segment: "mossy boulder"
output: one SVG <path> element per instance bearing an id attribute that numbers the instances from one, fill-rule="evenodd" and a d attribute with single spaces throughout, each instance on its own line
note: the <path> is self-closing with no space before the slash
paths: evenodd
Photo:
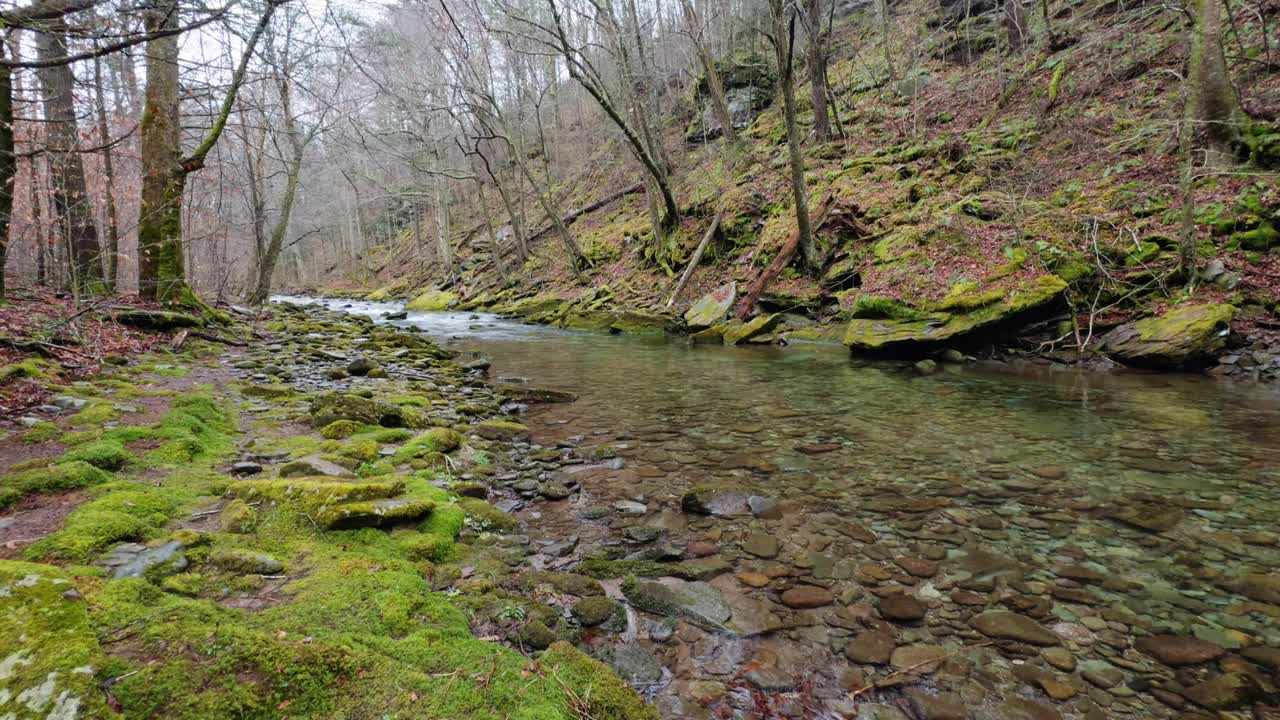
<path id="1" fill-rule="evenodd" d="M 530 433 L 529 428 L 523 424 L 505 421 L 491 420 L 474 425 L 474 432 L 481 437 L 490 440 L 514 440 L 527 439 Z"/>
<path id="2" fill-rule="evenodd" d="M 240 549 L 223 549 L 212 554 L 208 560 L 209 564 L 225 571 L 237 574 L 248 574 L 271 575 L 280 573 L 284 568 L 284 564 L 279 560 L 266 554 Z"/>
<path id="3" fill-rule="evenodd" d="M 730 345 L 744 343 L 761 342 L 763 338 L 775 328 L 781 320 L 783 316 L 777 312 L 756 317 L 746 322 L 731 321 L 724 328 L 722 335 L 723 344 Z"/>
<path id="4" fill-rule="evenodd" d="M 404 492 L 404 480 L 394 479 L 360 482 L 345 482 L 324 478 L 300 478 L 296 479 L 262 480 L 247 480 L 234 483 L 228 488 L 228 495 L 247 501 L 266 500 L 279 503 L 292 503 L 304 509 L 314 509 L 337 504 L 391 498 Z"/>
<path id="5" fill-rule="evenodd" d="M 364 426 L 361 423 L 350 420 L 338 420 L 324 426 L 320 431 L 320 435 L 327 439 L 343 439 L 348 437 L 361 431 Z"/>
<path id="6" fill-rule="evenodd" d="M 55 718 L 105 718 L 113 715 L 106 706 L 96 673 L 104 659 L 87 614 L 87 605 L 64 572 L 52 566 L 14 561 L 0 561 L 0 701 L 2 717 L 20 720 Z"/>
<path id="7" fill-rule="evenodd" d="M 604 596 L 592 596 L 580 600 L 571 607 L 571 615 L 583 626 L 590 627 L 603 624 L 613 619 L 625 616 L 625 611 L 620 604 Z"/>
<path id="8" fill-rule="evenodd" d="M 618 313 L 609 327 L 610 332 L 625 334 L 662 334 L 671 323 L 670 319 L 657 313 L 650 313 L 637 310 L 624 310 Z"/>
<path id="9" fill-rule="evenodd" d="M 264 384 L 253 384 L 244 386 L 241 391 L 244 396 L 263 399 L 276 400 L 287 398 L 294 395 L 295 391 L 291 386 L 281 383 L 268 383 Z"/>
<path id="10" fill-rule="evenodd" d="M 1176 308 L 1158 317 L 1147 318 L 1122 325 L 1105 334 L 1101 339 L 1103 349 L 1109 355 L 1121 361 L 1135 365 L 1173 369 L 1201 367 L 1211 360 L 1216 353 L 1224 347 L 1235 307 L 1225 304 L 1198 304 Z"/>
<path id="11" fill-rule="evenodd" d="M 312 400 L 310 410 L 313 426 L 326 427 L 337 421 L 345 420 L 364 425 L 374 425 L 392 428 L 411 426 L 406 410 L 397 406 L 346 393 L 327 393 Z"/>
<path id="12" fill-rule="evenodd" d="M 527 592 L 535 591 L 541 586 L 546 586 L 558 593 L 571 595 L 583 598 L 604 596 L 605 590 L 597 580 L 582 574 L 554 571 L 542 570 L 540 571 L 528 571 L 512 577 L 507 584 L 512 587 Z"/>
<path id="13" fill-rule="evenodd" d="M 458 302 L 460 296 L 451 292 L 439 290 L 428 290 L 416 296 L 405 305 L 406 309 L 413 311 L 442 311 L 450 308 Z"/>
<path id="14" fill-rule="evenodd" d="M 425 445 L 435 452 L 448 453 L 458 449 L 463 444 L 463 435 L 451 429 L 441 427 L 432 429 L 426 432 L 423 439 Z"/>
<path id="15" fill-rule="evenodd" d="M 219 515 L 219 526 L 224 532 L 235 533 L 245 533 L 251 530 L 256 519 L 256 514 L 253 508 L 242 499 L 236 498 L 226 504 Z"/>
<path id="16" fill-rule="evenodd" d="M 733 282 L 720 287 L 699 299 L 684 315 L 685 324 L 692 330 L 705 329 L 719 324 L 727 317 L 736 297 L 736 286 Z"/>
<path id="17" fill-rule="evenodd" d="M 852 318 L 845 332 L 844 343 L 854 352 L 919 355 L 932 351 L 942 343 L 953 342 L 978 331 L 993 329 L 1003 324 L 1016 322 L 1020 318 L 1057 300 L 1068 286 L 1064 281 L 1053 275 L 1046 275 L 1000 292 L 998 300 L 996 294 L 979 290 L 950 297 L 948 308 L 968 308 L 957 312 L 921 308 L 899 303 L 882 303 L 876 310 L 887 317 L 868 317 L 870 310 L 860 311 L 865 316 Z"/>
<path id="18" fill-rule="evenodd" d="M 477 529 L 490 531 L 507 532 L 518 528 L 518 522 L 513 516 L 494 507 L 486 501 L 472 498 L 459 499 L 458 506 L 465 512 L 467 517 Z"/>
<path id="19" fill-rule="evenodd" d="M 368 527 L 380 527 L 418 520 L 432 511 L 436 505 L 433 501 L 414 497 L 397 497 L 370 501 L 355 502 L 324 506 L 316 512 L 314 518 L 317 524 L 326 529 L 350 529 Z"/>
<path id="20" fill-rule="evenodd" d="M 577 395 L 571 392 L 544 388 L 505 384 L 501 384 L 494 387 L 503 395 L 513 400 L 528 402 L 551 403 L 562 403 L 573 402 L 577 400 Z"/>

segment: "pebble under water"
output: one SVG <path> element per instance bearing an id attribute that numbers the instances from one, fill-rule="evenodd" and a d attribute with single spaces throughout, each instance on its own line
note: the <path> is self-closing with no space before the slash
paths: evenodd
<path id="1" fill-rule="evenodd" d="M 640 580 L 629 583 L 627 628 L 589 630 L 582 640 L 652 699 L 665 717 L 1049 718 L 1170 717 L 1193 712 L 1257 713 L 1275 705 L 1280 639 L 1280 390 L 1266 386 L 1214 382 L 1199 377 L 955 366 L 925 377 L 899 365 L 856 362 L 839 346 L 798 344 L 785 348 L 688 347 L 681 339 L 572 332 L 466 313 L 412 313 L 395 324 L 416 326 L 449 348 L 491 359 L 491 379 L 577 392 L 577 402 L 531 406 L 523 418 L 534 435 L 498 473 L 506 504 L 528 523 L 527 564 L 565 570 L 586 557 L 689 561 L 708 571 L 703 580 Z M 397 304 L 281 297 L 375 317 L 403 309 Z M 540 448 L 577 448 L 572 461 L 561 463 Z M 605 583 L 611 595 L 623 599 L 622 581 Z"/>

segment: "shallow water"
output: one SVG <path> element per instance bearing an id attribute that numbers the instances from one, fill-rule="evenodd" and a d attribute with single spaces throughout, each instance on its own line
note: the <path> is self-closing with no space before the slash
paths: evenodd
<path id="1" fill-rule="evenodd" d="M 1089 586 L 1096 602 L 1060 600 L 1038 618 L 1062 634 L 1090 633 L 1069 646 L 1080 662 L 1150 662 L 1107 633 L 1174 632 L 1239 646 L 1280 644 L 1280 630 L 1263 614 L 1253 614 L 1239 582 L 1247 574 L 1272 572 L 1280 563 L 1275 536 L 1280 516 L 1280 391 L 1272 387 L 1218 382 L 1187 375 L 1108 374 L 1034 368 L 947 366 L 935 375 L 919 376 L 908 366 L 855 362 L 842 346 L 799 344 L 788 347 L 690 347 L 677 338 L 614 336 L 527 325 L 480 313 L 413 313 L 397 324 L 418 326 L 446 346 L 492 359 L 491 375 L 579 393 L 576 403 L 535 407 L 527 418 L 536 442 L 616 443 L 626 468 L 582 474 L 582 493 L 557 512 L 552 503 L 532 512 L 535 538 L 572 532 L 603 541 L 610 530 L 582 531 L 572 511 L 635 496 L 669 510 L 648 523 L 663 527 L 671 541 L 714 537 L 739 573 L 782 563 L 794 577 L 822 566 L 825 584 L 856 589 L 842 598 L 867 603 L 898 585 L 931 605 L 927 625 L 895 629 L 899 642 L 955 642 L 966 611 L 945 598 L 957 586 L 1003 576 L 1022 597 L 1048 596 L 1052 588 Z M 671 517 L 674 500 L 690 486 L 727 481 L 782 500 L 786 513 L 780 521 L 688 521 Z M 686 654 L 656 649 L 668 671 L 659 694 L 666 715 L 693 715 L 680 683 L 697 679 L 738 677 L 740 668 L 719 674 L 699 668 L 728 647 L 695 643 Z M 839 656 L 850 629 L 802 617 L 783 635 L 791 648 L 809 646 Z M 1113 517 L 1140 504 L 1145 515 L 1172 508 L 1177 526 L 1157 534 Z M 732 544 L 749 532 L 769 532 L 783 540 L 778 559 L 751 557 Z M 1113 712 L 1168 714 L 1148 696 L 1106 692 Z M 906 577 L 891 561 L 923 554 L 941 561 L 941 571 L 928 579 Z M 324 305 L 377 318 L 400 305 L 337 300 Z M 874 552 L 834 530 L 842 522 L 855 521 L 878 535 Z M 1059 568 L 1081 565 L 1124 582 L 1081 582 Z M 1128 623 L 1114 618 L 1079 624 L 1108 605 L 1135 614 Z M 926 514 L 905 509 L 905 500 L 936 498 Z M 788 651 L 776 644 L 768 648 L 779 668 L 788 664 Z M 1081 683 L 1081 697 L 1102 703 L 1097 689 Z M 733 651 L 759 660 L 759 645 Z M 833 445 L 814 455 L 797 450 L 812 445 Z M 839 684 L 835 666 L 825 668 L 828 684 Z M 754 591 L 776 604 L 776 593 Z M 889 568 L 868 574 L 868 563 Z"/>

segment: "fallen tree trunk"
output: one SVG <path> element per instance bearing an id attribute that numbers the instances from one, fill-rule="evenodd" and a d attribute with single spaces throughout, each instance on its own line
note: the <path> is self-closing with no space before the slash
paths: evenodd
<path id="1" fill-rule="evenodd" d="M 582 216 L 598 209 L 627 195 L 644 191 L 644 183 L 636 183 L 590 204 L 569 212 L 561 218 L 561 224 L 567 226 Z M 533 233 L 528 240 L 536 240 L 556 228 L 554 224 Z"/>
<path id="2" fill-rule="evenodd" d="M 669 308 L 683 289 L 700 261 L 708 245 L 718 229 L 723 214 L 723 210 L 717 212 L 712 223 L 704 235 L 676 285 L 672 291 L 666 304 Z"/>
<path id="3" fill-rule="evenodd" d="M 737 319 L 745 321 L 750 315 L 752 308 L 769 285 L 789 263 L 799 246 L 800 235 L 798 225 L 790 234 L 774 259 L 757 277 L 748 290 L 739 300 L 736 310 Z M 816 229 L 822 226 L 835 203 L 834 195 L 827 194 L 810 215 L 811 227 Z"/>

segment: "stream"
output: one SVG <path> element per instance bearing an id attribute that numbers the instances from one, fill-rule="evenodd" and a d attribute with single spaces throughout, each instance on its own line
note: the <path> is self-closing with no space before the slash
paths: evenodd
<path id="1" fill-rule="evenodd" d="M 749 627 L 723 633 L 632 612 L 627 633 L 585 635 L 631 683 L 646 691 L 665 717 L 715 717 L 704 704 L 734 709 L 731 716 L 941 718 L 957 706 L 980 718 L 1173 717 L 1186 702 L 1217 710 L 1264 697 L 1280 651 L 1280 388 L 1210 381 L 1197 376 L 951 365 L 924 377 L 907 365 L 857 361 L 842 346 L 811 344 L 771 347 L 688 346 L 681 338 L 616 336 L 528 325 L 482 313 L 412 313 L 395 324 L 416 326 L 448 348 L 491 360 L 490 378 L 575 392 L 577 402 L 532 406 L 522 418 L 540 447 L 610 447 L 598 459 L 549 473 L 574 491 L 552 502 L 513 488 L 506 505 L 527 522 L 534 567 L 565 568 L 592 547 L 620 546 L 637 559 L 720 558 L 728 569 L 706 583 L 663 582 L 696 595 L 706 588 Z M 380 320 L 402 304 L 278 296 L 276 300 L 319 305 Z M 706 486 L 703 513 L 682 512 L 681 496 Z M 515 465 L 507 479 L 527 479 L 548 480 L 532 463 Z M 1227 683 L 1220 678 L 1262 670 L 1262 679 Z M 1213 656 L 1188 662 L 1193 649 Z M 619 598 L 619 581 L 605 584 Z"/>

